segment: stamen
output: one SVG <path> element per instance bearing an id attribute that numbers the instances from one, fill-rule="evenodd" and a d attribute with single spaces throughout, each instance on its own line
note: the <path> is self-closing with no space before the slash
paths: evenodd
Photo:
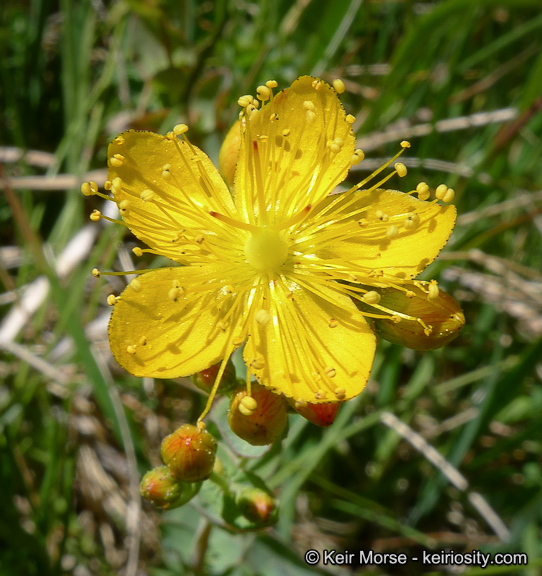
<path id="1" fill-rule="evenodd" d="M 337 78 L 338 79 L 334 79 L 332 83 L 334 88 L 338 94 L 341 94 L 345 92 L 345 85 L 343 81 L 341 79 Z"/>
<path id="2" fill-rule="evenodd" d="M 232 226 L 238 228 L 246 230 L 252 232 L 256 232 L 261 228 L 258 226 L 236 220 L 230 217 L 212 210 L 208 212 L 211 216 Z"/>
<path id="3" fill-rule="evenodd" d="M 309 204 L 299 212 L 280 224 L 273 228 L 277 230 L 283 230 L 289 228 L 298 223 L 304 220 L 309 213 L 313 205 Z"/>

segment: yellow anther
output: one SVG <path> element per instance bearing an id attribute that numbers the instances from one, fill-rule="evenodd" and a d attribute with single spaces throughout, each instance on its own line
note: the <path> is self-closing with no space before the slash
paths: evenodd
<path id="1" fill-rule="evenodd" d="M 141 337 L 138 342 L 138 345 L 143 346 L 145 346 L 147 343 L 147 338 L 145 336 L 141 336 Z"/>
<path id="2" fill-rule="evenodd" d="M 334 79 L 332 83 L 334 88 L 338 94 L 341 94 L 345 92 L 345 86 L 344 82 L 340 79 Z"/>
<path id="3" fill-rule="evenodd" d="M 95 208 L 90 215 L 90 219 L 91 221 L 98 222 L 101 218 L 101 212 Z"/>
<path id="4" fill-rule="evenodd" d="M 254 317 L 256 321 L 260 326 L 264 327 L 268 324 L 271 319 L 271 315 L 270 314 L 267 310 L 263 309 L 260 309 L 255 312 Z"/>
<path id="5" fill-rule="evenodd" d="M 181 292 L 180 288 L 172 287 L 168 292 L 168 297 L 171 301 L 176 302 L 177 302 L 181 294 Z"/>
<path id="6" fill-rule="evenodd" d="M 111 182 L 111 192 L 112 192 L 114 196 L 120 193 L 122 188 L 122 181 L 120 177 L 115 177 Z"/>
<path id="7" fill-rule="evenodd" d="M 320 389 L 316 392 L 315 397 L 315 399 L 318 400 L 325 399 L 327 395 L 327 393 L 325 390 L 321 389 Z"/>
<path id="8" fill-rule="evenodd" d="M 107 304 L 110 306 L 114 306 L 117 302 L 117 298 L 115 295 L 111 294 L 107 297 Z"/>
<path id="9" fill-rule="evenodd" d="M 257 407 L 258 406 L 257 402 L 253 397 L 249 396 L 244 396 L 241 400 L 238 408 L 241 413 L 246 416 L 251 416 Z"/>
<path id="10" fill-rule="evenodd" d="M 316 113 L 310 110 L 307 110 L 306 113 L 306 120 L 307 124 L 311 124 L 315 121 L 316 117 Z"/>
<path id="11" fill-rule="evenodd" d="M 104 183 L 104 188 L 106 191 L 110 191 L 112 187 L 112 182 L 110 180 L 106 180 Z"/>
<path id="12" fill-rule="evenodd" d="M 254 97 L 251 95 L 243 95 L 245 96 L 241 96 L 238 100 L 238 105 L 244 108 L 245 108 L 249 105 L 254 101 Z"/>
<path id="13" fill-rule="evenodd" d="M 307 100 L 303 102 L 303 105 L 304 109 L 314 112 L 316 111 L 316 108 L 313 102 Z"/>
<path id="14" fill-rule="evenodd" d="M 392 225 L 387 229 L 386 234 L 386 238 L 390 239 L 395 237 L 397 236 L 399 231 L 397 226 L 393 225 Z"/>
<path id="15" fill-rule="evenodd" d="M 347 123 L 352 124 L 355 122 L 355 118 L 352 114 L 348 114 L 345 119 Z"/>
<path id="16" fill-rule="evenodd" d="M 117 153 L 112 156 L 109 161 L 111 166 L 117 168 L 122 166 L 124 162 L 125 159 L 123 155 Z"/>
<path id="17" fill-rule="evenodd" d="M 338 322 L 335 318 L 330 318 L 328 325 L 330 328 L 334 328 L 337 327 L 339 323 Z"/>
<path id="18" fill-rule="evenodd" d="M 422 182 L 417 185 L 416 189 L 418 196 L 419 199 L 423 201 L 427 200 L 430 196 L 430 191 L 428 185 L 424 182 Z"/>
<path id="19" fill-rule="evenodd" d="M 273 89 L 277 87 L 278 85 L 277 81 L 273 80 L 270 80 L 265 83 L 265 84 L 269 89 Z"/>
<path id="20" fill-rule="evenodd" d="M 129 284 L 129 285 L 134 291 L 138 293 L 142 291 L 143 288 L 141 283 L 139 279 L 137 278 L 133 278 Z"/>
<path id="21" fill-rule="evenodd" d="M 331 152 L 335 154 L 337 154 L 340 152 L 341 148 L 339 145 L 334 142 L 333 141 L 329 147 Z"/>
<path id="22" fill-rule="evenodd" d="M 136 246 L 136 247 L 133 248 L 132 251 L 137 257 L 141 257 L 143 255 L 143 251 L 141 248 Z"/>
<path id="23" fill-rule="evenodd" d="M 100 271 L 96 268 L 95 267 L 92 271 L 92 275 L 97 278 L 99 278 L 101 274 L 100 275 Z"/>
<path id="24" fill-rule="evenodd" d="M 171 179 L 171 174 L 170 169 L 171 171 L 171 165 L 169 164 L 164 164 L 166 165 L 162 166 L 161 173 L 162 178 L 166 179 L 167 181 L 170 177 Z"/>
<path id="25" fill-rule="evenodd" d="M 130 201 L 125 199 L 118 204 L 118 206 L 120 211 L 123 212 L 127 211 L 130 207 Z"/>
<path id="26" fill-rule="evenodd" d="M 444 202 L 447 203 L 452 202 L 455 196 L 455 192 L 452 188 L 448 188 L 446 192 L 442 198 L 440 199 Z"/>
<path id="27" fill-rule="evenodd" d="M 415 297 L 415 292 L 411 291 L 412 290 L 407 290 L 406 294 L 407 298 L 411 299 Z"/>
<path id="28" fill-rule="evenodd" d="M 145 189 L 141 192 L 140 197 L 143 202 L 147 202 L 151 200 L 154 196 L 154 192 L 152 190 L 148 189 Z"/>
<path id="29" fill-rule="evenodd" d="M 400 144 L 400 145 L 403 149 L 408 148 L 412 147 L 411 146 L 410 142 L 406 141 L 402 141 Z"/>
<path id="30" fill-rule="evenodd" d="M 96 194 L 98 191 L 98 187 L 96 183 L 97 182 L 91 181 L 89 182 L 84 182 L 81 186 L 81 192 L 86 196 L 90 196 Z"/>
<path id="31" fill-rule="evenodd" d="M 188 130 L 189 129 L 187 125 L 183 123 L 182 123 L 174 126 L 173 131 L 176 136 L 186 133 Z"/>
<path id="32" fill-rule="evenodd" d="M 271 91 L 268 86 L 263 85 L 258 87 L 256 91 L 257 93 L 258 98 L 263 102 L 268 101 L 271 95 Z"/>
<path id="33" fill-rule="evenodd" d="M 122 136 L 124 135 L 119 135 L 112 141 L 116 144 L 120 146 L 124 144 L 125 142 L 125 138 Z"/>
<path id="34" fill-rule="evenodd" d="M 399 177 L 403 177 L 407 175 L 407 170 L 406 166 L 402 163 L 398 162 L 394 164 L 394 167 Z"/>
<path id="35" fill-rule="evenodd" d="M 324 369 L 325 374 L 330 378 L 334 378 L 336 375 L 336 369 L 333 367 L 329 366 Z"/>
<path id="36" fill-rule="evenodd" d="M 351 161 L 352 165 L 356 165 L 360 163 L 364 158 L 365 157 L 364 152 L 360 149 L 356 149 L 351 159 Z"/>
<path id="37" fill-rule="evenodd" d="M 363 295 L 362 299 L 368 304 L 372 305 L 373 304 L 377 304 L 379 303 L 381 299 L 381 295 L 377 292 L 373 290 L 374 291 L 370 291 Z"/>
<path id="38" fill-rule="evenodd" d="M 411 230 L 415 228 L 419 224 L 420 220 L 419 216 L 415 213 L 413 213 L 408 215 L 403 224 L 404 228 L 407 230 Z"/>
<path id="39" fill-rule="evenodd" d="M 220 320 L 217 324 L 217 328 L 222 331 L 225 332 L 227 327 L 226 324 L 221 321 Z"/>
<path id="40" fill-rule="evenodd" d="M 429 284 L 428 291 L 428 299 L 430 300 L 434 300 L 438 299 L 439 295 L 439 289 L 438 284 L 436 280 L 431 280 Z"/>
<path id="41" fill-rule="evenodd" d="M 166 134 L 166 138 L 171 141 L 172 141 L 176 140 L 177 136 L 176 135 L 173 131 L 168 131 Z"/>
<path id="42" fill-rule="evenodd" d="M 265 364 L 265 360 L 261 357 L 257 357 L 259 358 L 254 358 L 250 364 L 252 368 L 256 370 L 260 370 L 264 368 Z"/>
<path id="43" fill-rule="evenodd" d="M 136 353 L 136 349 L 134 346 L 130 345 L 129 344 L 126 348 L 126 352 L 131 355 L 135 355 Z"/>
<path id="44" fill-rule="evenodd" d="M 290 129 L 284 129 L 282 132 L 283 137 L 288 137 L 290 134 Z"/>
<path id="45" fill-rule="evenodd" d="M 363 228 L 364 226 L 365 228 L 368 224 L 368 220 L 366 218 L 362 218 L 358 221 L 358 225 Z"/>
<path id="46" fill-rule="evenodd" d="M 317 91 L 319 91 L 321 88 L 321 81 L 316 79 L 312 82 L 312 87 Z"/>
<path id="47" fill-rule="evenodd" d="M 342 148 L 344 146 L 345 142 L 343 138 L 337 137 L 336 137 L 333 142 L 338 146 Z"/>
<path id="48" fill-rule="evenodd" d="M 252 105 L 254 108 L 258 109 L 260 105 L 260 102 L 257 100 L 253 100 Z"/>
<path id="49" fill-rule="evenodd" d="M 446 194 L 448 190 L 448 188 L 445 184 L 441 184 L 436 188 L 435 195 L 437 199 L 442 200 Z"/>
<path id="50" fill-rule="evenodd" d="M 389 218 L 390 217 L 381 210 L 377 210 L 375 214 L 377 219 L 381 220 L 383 222 L 387 222 Z"/>
<path id="51" fill-rule="evenodd" d="M 241 346 L 244 342 L 244 339 L 241 337 L 235 337 L 232 341 L 232 345 L 237 348 L 237 347 Z"/>
<path id="52" fill-rule="evenodd" d="M 346 390 L 343 388 L 336 388 L 334 392 L 335 395 L 338 400 L 343 400 L 346 396 Z"/>

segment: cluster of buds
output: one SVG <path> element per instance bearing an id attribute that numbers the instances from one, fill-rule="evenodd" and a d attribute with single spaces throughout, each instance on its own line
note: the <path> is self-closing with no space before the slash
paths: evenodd
<path id="1" fill-rule="evenodd" d="M 150 471 L 144 476 L 140 485 L 140 494 L 158 507 L 165 509 L 169 509 L 181 506 L 187 502 L 198 493 L 202 482 L 211 475 L 215 462 L 217 443 L 215 438 L 202 427 L 197 427 L 190 424 L 184 424 L 162 441 L 161 450 L 162 458 L 165 464 Z"/>

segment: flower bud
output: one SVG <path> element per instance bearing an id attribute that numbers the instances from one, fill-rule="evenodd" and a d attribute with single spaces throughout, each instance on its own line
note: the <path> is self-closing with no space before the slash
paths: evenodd
<path id="1" fill-rule="evenodd" d="M 225 138 L 219 153 L 219 169 L 226 182 L 229 186 L 233 185 L 235 170 L 239 154 L 241 139 L 241 131 L 240 122 L 236 121 L 231 128 Z"/>
<path id="2" fill-rule="evenodd" d="M 394 289 L 383 289 L 379 291 L 381 295 L 380 305 L 394 311 L 406 314 L 415 318 L 420 318 L 430 329 L 430 333 L 416 320 L 401 319 L 398 323 L 391 320 L 374 319 L 374 328 L 376 333 L 386 340 L 417 350 L 430 350 L 439 348 L 447 344 L 457 337 L 465 323 L 465 318 L 461 309 L 453 297 L 441 290 L 431 300 L 423 290 L 413 285 L 407 293 Z"/>
<path id="3" fill-rule="evenodd" d="M 290 405 L 302 416 L 310 422 L 321 427 L 328 427 L 334 422 L 342 403 L 338 402 L 332 403 L 324 403 L 316 404 L 312 403 L 291 401 Z"/>
<path id="4" fill-rule="evenodd" d="M 222 362 L 220 362 L 207 369 L 199 372 L 192 376 L 193 383 L 199 388 L 208 394 L 211 392 L 220 368 Z M 232 388 L 237 385 L 234 363 L 230 359 L 227 364 L 220 383 L 219 392 L 224 394 L 230 392 Z"/>
<path id="5" fill-rule="evenodd" d="M 251 396 L 257 404 L 252 411 L 246 410 L 243 400 L 247 395 L 245 388 L 239 391 L 231 398 L 228 419 L 231 430 L 238 436 L 253 445 L 257 446 L 270 444 L 281 437 L 288 421 L 286 401 L 283 397 L 276 394 L 257 384 L 253 384 Z"/>
<path id="6" fill-rule="evenodd" d="M 245 487 L 236 495 L 236 504 L 239 510 L 244 517 L 255 524 L 261 524 L 266 525 L 273 524 L 277 521 L 278 508 L 272 494 L 260 488 L 254 487 Z"/>
<path id="7" fill-rule="evenodd" d="M 213 471 L 217 446 L 216 439 L 208 432 L 190 424 L 184 424 L 173 433 L 162 440 L 161 449 L 162 458 L 172 476 L 178 480 L 188 482 L 197 482 L 207 479 Z"/>
<path id="8" fill-rule="evenodd" d="M 148 500 L 158 507 L 164 509 L 171 509 L 183 505 L 196 495 L 200 487 L 200 483 L 190 483 L 180 482 L 171 476 L 167 466 L 161 466 L 151 470 L 145 474 L 140 484 L 140 493 L 142 497 Z"/>

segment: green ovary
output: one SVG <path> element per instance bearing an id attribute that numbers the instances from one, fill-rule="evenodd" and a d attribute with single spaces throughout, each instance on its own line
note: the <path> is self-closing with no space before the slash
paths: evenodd
<path id="1" fill-rule="evenodd" d="M 251 234 L 246 243 L 244 249 L 245 256 L 249 264 L 255 269 L 262 272 L 269 271 L 273 271 L 278 272 L 286 260 L 288 255 L 288 246 L 277 231 L 265 228 L 261 228 Z"/>

